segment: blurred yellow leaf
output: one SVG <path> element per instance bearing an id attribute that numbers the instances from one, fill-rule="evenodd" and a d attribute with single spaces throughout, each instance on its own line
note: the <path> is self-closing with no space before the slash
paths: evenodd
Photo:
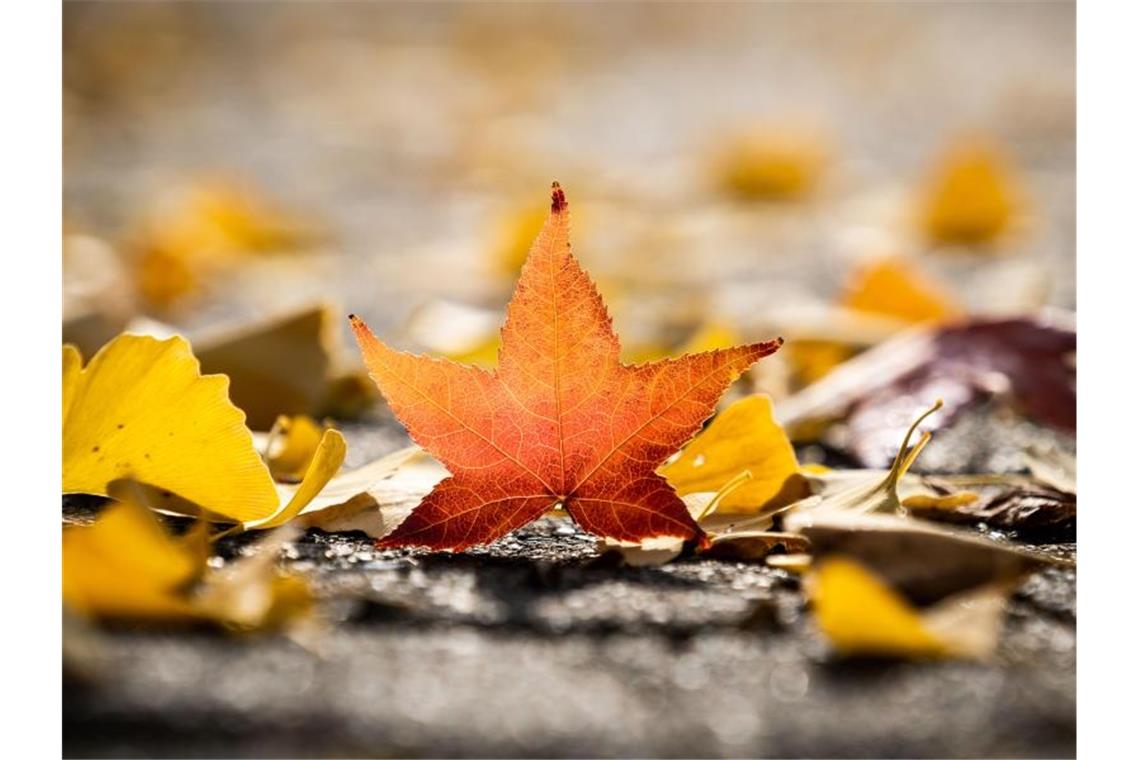
<path id="1" fill-rule="evenodd" d="M 854 561 L 836 557 L 823 560 L 813 572 L 809 588 L 809 593 L 818 625 L 836 649 L 843 655 L 867 654 L 912 657 L 943 657 L 951 654 L 951 648 L 928 630 L 918 612 L 904 599 L 870 572 Z"/>
<path id="2" fill-rule="evenodd" d="M 209 276 L 246 254 L 295 248 L 313 237 L 313 230 L 275 207 L 248 189 L 234 182 L 222 180 L 202 180 L 189 187 L 174 206 L 156 213 L 143 224 L 133 240 L 136 282 L 141 295 L 154 307 L 165 310 L 198 290 Z"/>
<path id="3" fill-rule="evenodd" d="M 729 139 L 714 158 L 714 172 L 722 189 L 743 198 L 774 200 L 798 199 L 812 191 L 818 183 L 826 162 L 828 151 L 823 137 L 813 130 L 778 127 L 761 127 Z"/>
<path id="4" fill-rule="evenodd" d="M 70 610 L 91 618 L 168 622 L 212 622 L 245 629 L 277 628 L 310 611 L 314 599 L 305 580 L 278 572 L 275 563 L 282 543 L 296 531 L 276 532 L 258 545 L 256 555 L 239 560 L 223 570 L 208 569 L 209 541 L 205 523 L 200 523 L 181 538 L 172 537 L 159 523 L 153 512 L 141 503 L 143 491 L 132 481 L 120 481 L 113 492 L 117 502 L 109 505 L 92 526 L 66 528 L 63 537 L 63 601 Z"/>
<path id="5" fill-rule="evenodd" d="M 1011 580 L 989 583 L 946 597 L 929 607 L 919 610 L 878 576 L 854 560 L 836 555 L 819 560 L 807 581 L 806 586 L 818 625 L 840 655 L 867 655 L 912 658 L 985 658 L 997 647 L 1007 597 L 1012 588 Z"/>
<path id="6" fill-rule="evenodd" d="M 162 619 L 193 619 L 199 617 L 186 592 L 206 568 L 199 554 L 166 533 L 149 510 L 133 501 L 111 504 L 91 527 L 71 527 L 64 530 L 62 547 L 63 569 L 63 600 L 72 610 L 90 616 Z"/>
<path id="7" fill-rule="evenodd" d="M 902 321 L 914 323 L 950 319 L 961 315 L 962 311 L 942 289 L 922 276 L 899 258 L 883 258 L 858 269 L 845 290 L 841 305 L 851 309 L 894 317 Z"/>
<path id="8" fill-rule="evenodd" d="M 722 514 L 754 514 L 766 508 L 790 503 L 808 495 L 806 482 L 800 475 L 795 453 L 783 430 L 774 420 L 771 399 L 764 395 L 753 395 L 737 401 L 716 416 L 710 425 L 690 442 L 676 459 L 659 470 L 679 495 L 717 491 L 734 478 L 745 472 L 751 473 L 751 478 L 721 499 L 716 510 Z"/>
<path id="9" fill-rule="evenodd" d="M 325 431 L 317 456 L 300 486 L 285 506 L 245 424 L 243 413 L 228 400 L 226 377 L 202 374 L 187 341 L 179 336 L 162 341 L 146 336 L 123 334 L 104 346 L 84 369 L 78 350 L 68 345 L 63 348 L 63 492 L 109 495 L 108 484 L 127 476 L 153 487 L 172 506 L 181 498 L 214 513 L 244 523 L 267 520 L 276 514 L 298 511 L 338 470 L 345 454 L 344 438 L 336 431 Z"/>
<path id="10" fill-rule="evenodd" d="M 274 479 L 278 482 L 300 482 L 315 456 L 323 436 L 324 428 L 311 418 L 304 415 L 291 416 L 281 415 L 277 420 L 269 433 L 264 452 L 264 458 Z"/>
<path id="11" fill-rule="evenodd" d="M 929 237 L 938 242 L 968 245 L 989 242 L 1007 230 L 1016 211 L 1018 191 L 1012 173 L 1001 154 L 993 147 L 980 140 L 968 140 L 954 145 L 939 159 L 928 182 L 923 201 L 922 222 Z"/>

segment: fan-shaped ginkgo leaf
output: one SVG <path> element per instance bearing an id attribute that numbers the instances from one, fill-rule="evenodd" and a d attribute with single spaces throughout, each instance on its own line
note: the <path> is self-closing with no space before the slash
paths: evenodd
<path id="1" fill-rule="evenodd" d="M 771 506 L 789 504 L 808 495 L 807 481 L 799 474 L 799 466 L 791 443 L 773 416 L 771 399 L 764 395 L 753 395 L 735 402 L 717 416 L 709 426 L 692 440 L 677 459 L 662 467 L 660 471 L 680 495 L 716 491 L 741 473 L 748 472 L 751 476 L 745 483 L 728 494 L 719 502 L 717 512 L 724 514 L 748 514 L 757 512 L 772 502 Z"/>
<path id="2" fill-rule="evenodd" d="M 179 336 L 161 340 L 146 336 L 123 334 L 103 347 L 85 368 L 77 349 L 66 345 L 63 350 L 63 492 L 109 495 L 108 483 L 129 477 L 152 488 L 173 505 L 182 499 L 223 517 L 246 523 L 256 521 L 279 525 L 281 516 L 296 514 L 338 471 L 346 451 L 342 435 L 327 430 L 300 486 L 283 500 L 245 425 L 245 416 L 227 397 L 227 377 L 220 375 L 203 375 L 187 341 Z"/>

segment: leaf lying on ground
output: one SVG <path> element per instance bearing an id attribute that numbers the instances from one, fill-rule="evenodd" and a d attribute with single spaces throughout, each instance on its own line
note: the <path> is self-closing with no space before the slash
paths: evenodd
<path id="1" fill-rule="evenodd" d="M 213 276 L 243 255 L 296 248 L 314 239 L 313 229 L 272 206 L 248 189 L 230 181 L 202 180 L 191 185 L 176 203 L 155 213 L 136 230 L 128 244 L 134 261 L 136 285 L 140 293 L 154 308 L 169 309 L 195 293 Z"/>
<path id="2" fill-rule="evenodd" d="M 914 496 L 903 502 L 908 512 L 915 517 L 942 522 L 971 525 L 981 523 L 1000 530 L 1016 531 L 1021 538 L 1074 540 L 1076 528 L 1076 495 L 1048 488 L 1029 488 L 1021 487 L 1005 490 L 989 498 L 982 499 L 976 498 L 967 503 L 940 503 Z"/>
<path id="3" fill-rule="evenodd" d="M 832 555 L 843 555 L 857 560 L 883 578 L 915 603 L 930 604 L 950 595 L 988 583 L 1016 579 L 1029 570 L 1050 564 L 1066 564 L 1053 558 L 1033 553 L 1025 549 L 983 538 L 972 532 L 893 515 L 848 513 L 808 510 L 788 513 L 784 522 L 786 530 L 804 535 L 810 541 L 816 561 Z"/>
<path id="4" fill-rule="evenodd" d="M 949 295 L 934 283 L 920 276 L 914 269 L 899 258 L 883 258 L 858 268 L 845 290 L 842 303 L 846 308 L 890 316 L 911 323 L 942 321 L 960 316 L 962 311 Z"/>
<path id="5" fill-rule="evenodd" d="M 235 329 L 223 329 L 194 341 L 203 372 L 226 374 L 230 379 L 230 396 L 234 404 L 246 412 L 249 425 L 260 430 L 270 429 L 279 415 L 299 415 L 349 417 L 357 415 L 375 399 L 375 392 L 362 372 L 351 367 L 340 339 L 333 308 L 323 303 L 303 307 L 260 322 Z"/>
<path id="6" fill-rule="evenodd" d="M 123 334 L 104 346 L 84 368 L 78 351 L 69 345 L 63 347 L 63 492 L 109 496 L 109 483 L 129 476 L 153 488 L 158 494 L 157 506 L 176 510 L 186 501 L 214 514 L 255 527 L 271 527 L 301 509 L 335 474 L 343 461 L 346 443 L 338 431 L 326 431 L 303 481 L 284 504 L 244 422 L 244 415 L 228 399 L 226 377 L 202 374 L 187 341 L 179 336 L 160 341 L 152 337 Z"/>
<path id="7" fill-rule="evenodd" d="M 392 409 L 414 438 L 445 465 L 453 476 L 439 484 L 403 524 L 381 543 L 386 546 L 420 545 L 439 550 L 457 550 L 496 539 L 560 504 L 583 528 L 598 535 L 624 541 L 639 541 L 659 535 L 698 540 L 702 534 L 681 500 L 654 469 L 697 431 L 731 381 L 758 360 L 778 349 L 779 340 L 631 366 L 621 364 L 618 338 L 594 285 L 569 251 L 569 213 L 563 191 L 555 184 L 550 215 L 525 264 L 504 324 L 498 366 L 493 372 L 393 350 L 377 339 L 359 318 L 351 320 L 367 366 Z"/>
<path id="8" fill-rule="evenodd" d="M 1019 202 L 1019 192 L 1015 186 L 1013 176 L 1004 159 L 995 148 L 979 140 L 973 139 L 953 145 L 940 159 L 929 178 L 922 209 L 922 222 L 928 236 L 936 242 L 971 245 L 990 242 L 1009 229 Z"/>
<path id="9" fill-rule="evenodd" d="M 222 571 L 208 569 L 209 541 L 204 523 L 199 523 L 183 537 L 173 537 L 161 526 L 152 511 L 140 503 L 143 492 L 130 481 L 119 481 L 114 490 L 117 502 L 109 506 L 91 527 L 66 527 L 63 537 L 63 600 L 71 611 L 90 618 L 172 622 L 211 622 L 248 630 L 278 628 L 308 614 L 314 601 L 306 583 L 299 578 L 278 573 L 275 563 L 282 543 L 296 533 L 290 529 L 267 536 L 252 558 L 241 559 Z"/>
<path id="10" fill-rule="evenodd" d="M 788 200 L 801 198 L 814 189 L 819 182 L 828 154 L 826 142 L 822 135 L 810 129 L 773 126 L 759 126 L 747 132 L 726 139 L 714 160 L 714 173 L 720 185 L 726 190 L 742 198 L 772 200 Z"/>
<path id="11" fill-rule="evenodd" d="M 1075 429 L 1076 412 L 1075 331 L 1065 325 L 1034 319 L 975 320 L 937 329 L 916 329 L 893 338 L 843 364 L 822 380 L 782 402 L 776 416 L 795 439 L 802 440 L 803 431 L 818 430 L 820 420 L 847 419 L 850 453 L 866 466 L 881 467 L 891 461 L 907 409 L 918 399 L 940 397 L 946 401 L 940 424 L 949 425 L 960 411 L 994 394 L 1008 400 L 1030 418 L 1067 432 Z"/>
<path id="12" fill-rule="evenodd" d="M 691 441 L 676 459 L 661 467 L 659 471 L 679 495 L 716 491 L 742 472 L 750 472 L 750 479 L 719 502 L 717 512 L 724 514 L 755 514 L 766 508 L 783 506 L 808 495 L 807 483 L 801 475 L 795 453 L 783 430 L 774 420 L 771 399 L 764 395 L 753 395 L 735 402 L 715 417 L 711 424 Z"/>
<path id="13" fill-rule="evenodd" d="M 447 475 L 447 471 L 416 445 L 392 453 L 360 468 L 335 477 L 296 519 L 295 524 L 330 531 L 361 531 L 375 538 L 383 538 L 393 531 Z"/>
<path id="14" fill-rule="evenodd" d="M 918 610 L 880 578 L 856 562 L 841 556 L 823 560 L 808 578 L 807 588 L 817 624 L 839 654 L 846 656 L 863 655 L 915 658 L 986 657 L 997 645 L 1005 599 L 1009 592 L 1009 584 L 993 584 L 949 597 L 924 610 Z"/>

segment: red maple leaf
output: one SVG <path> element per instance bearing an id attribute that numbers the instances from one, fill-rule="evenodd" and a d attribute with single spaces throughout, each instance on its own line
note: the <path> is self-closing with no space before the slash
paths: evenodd
<path id="1" fill-rule="evenodd" d="M 376 338 L 360 318 L 349 317 L 370 374 L 411 437 L 445 465 L 452 475 L 440 483 L 395 531 L 380 541 L 381 546 L 423 546 L 438 550 L 457 550 L 495 540 L 560 503 L 580 526 L 594 534 L 630 542 L 663 535 L 695 540 L 703 535 L 681 500 L 655 469 L 698 431 L 725 390 L 745 369 L 780 346 L 782 339 L 630 366 L 619 361 L 620 345 L 601 297 L 570 251 L 568 206 L 562 189 L 554 183 L 550 216 L 529 254 L 508 309 L 496 369 L 492 371 L 392 349 Z"/>

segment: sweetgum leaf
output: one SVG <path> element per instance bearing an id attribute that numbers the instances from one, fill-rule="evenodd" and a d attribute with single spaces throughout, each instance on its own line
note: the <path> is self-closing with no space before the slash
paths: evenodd
<path id="1" fill-rule="evenodd" d="M 423 546 L 438 550 L 457 550 L 495 540 L 560 503 L 584 529 L 606 538 L 636 542 L 666 536 L 697 540 L 703 535 L 681 500 L 655 468 L 697 432 L 731 382 L 760 358 L 776 351 L 782 341 L 777 340 L 627 366 L 620 361 L 620 344 L 599 293 L 570 251 L 568 206 L 562 189 L 554 184 L 550 214 L 525 263 L 503 327 L 497 368 L 492 371 L 394 350 L 375 337 L 360 318 L 349 318 L 371 376 L 412 438 L 442 462 L 453 475 L 440 483 L 396 530 L 381 541 L 384 546 Z"/>

